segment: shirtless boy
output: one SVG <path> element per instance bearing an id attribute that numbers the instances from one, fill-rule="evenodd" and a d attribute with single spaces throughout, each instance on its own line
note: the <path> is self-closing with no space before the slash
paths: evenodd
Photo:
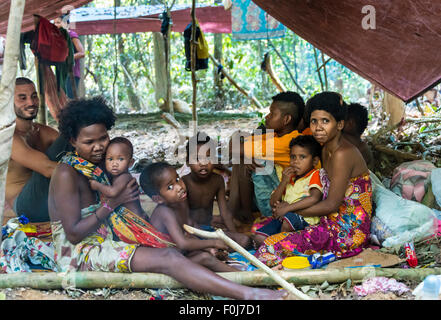
<path id="1" fill-rule="evenodd" d="M 128 183 L 133 178 L 128 169 L 133 165 L 134 161 L 133 156 L 133 145 L 129 140 L 123 137 L 117 137 L 110 140 L 110 141 L 106 151 L 105 162 L 105 168 L 111 183 L 111 185 L 102 184 L 94 180 L 90 180 L 89 182 L 92 189 L 101 193 L 106 197 L 111 198 L 115 197 L 120 193 L 121 193 Z M 139 200 L 135 200 L 122 205 L 144 219 L 146 215 L 142 208 Z"/>
<path id="2" fill-rule="evenodd" d="M 368 111 L 365 107 L 360 104 L 356 103 L 350 103 L 347 110 L 348 110 L 343 130 L 343 134 L 346 139 L 356 147 L 358 148 L 364 159 L 368 167 L 372 167 L 373 163 L 373 157 L 372 152 L 369 147 L 367 143 L 360 138 L 367 127 L 369 118 L 368 115 Z"/>
<path id="3" fill-rule="evenodd" d="M 238 270 L 224 263 L 215 257 L 215 250 L 209 250 L 215 248 L 223 250 L 228 249 L 222 240 L 216 239 L 211 239 L 203 240 L 191 235 L 187 234 L 183 228 L 184 223 L 193 227 L 194 224 L 190 217 L 187 199 L 187 192 L 185 184 L 178 175 L 174 167 L 164 162 L 160 162 L 151 164 L 142 171 L 140 178 L 140 183 L 142 188 L 150 198 L 158 204 L 154 210 L 150 218 L 151 224 L 159 231 L 165 234 L 169 234 L 171 238 L 178 248 L 183 251 L 184 255 L 194 262 L 202 265 L 215 272 L 232 272 Z"/>
<path id="4" fill-rule="evenodd" d="M 208 136 L 200 131 L 197 135 L 189 139 L 187 146 L 187 164 L 190 168 L 191 172 L 182 178 L 186 186 L 188 195 L 188 201 L 190 209 L 190 217 L 199 227 L 208 231 L 215 231 L 211 226 L 213 217 L 213 206 L 215 198 L 218 204 L 221 218 L 223 223 L 226 227 L 225 233 L 242 246 L 247 248 L 251 243 L 251 239 L 246 235 L 237 232 L 233 220 L 233 216 L 227 205 L 225 193 L 225 182 L 221 176 L 213 172 L 213 160 L 216 155 L 216 143 Z"/>

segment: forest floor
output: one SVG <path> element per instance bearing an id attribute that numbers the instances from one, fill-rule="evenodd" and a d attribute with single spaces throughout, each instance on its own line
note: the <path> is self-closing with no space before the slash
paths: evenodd
<path id="1" fill-rule="evenodd" d="M 138 161 L 154 161 L 165 160 L 174 163 L 177 159 L 173 154 L 179 141 L 179 132 L 162 119 L 159 113 L 145 115 L 119 115 L 116 125 L 110 132 L 111 137 L 124 136 L 130 139 L 134 146 L 134 158 Z M 167 289 L 112 289 L 104 288 L 92 290 L 38 290 L 26 288 L 16 288 L 14 289 L 0 289 L 0 300 L 151 300 L 156 299 L 179 300 L 199 300 L 224 299 L 204 294 L 199 294 L 190 290 L 184 289 L 171 290 Z M 227 141 L 233 132 L 237 130 L 250 131 L 258 126 L 262 116 L 256 112 L 246 113 L 226 113 L 200 113 L 198 119 L 198 131 L 205 131 L 213 138 L 217 139 L 223 143 Z M 300 287 L 300 289 L 317 299 L 324 300 L 411 300 L 415 297 L 410 293 L 419 283 L 408 281 L 400 281 L 408 286 L 409 291 L 401 294 L 390 292 L 383 293 L 379 292 L 363 297 L 357 295 L 352 288 L 356 285 L 360 285 L 362 281 L 354 282 L 349 281 L 344 283 L 312 285 Z M 186 128 L 190 127 L 191 115 L 185 114 L 176 114 L 176 119 Z M 386 168 L 384 172 L 389 172 Z"/>

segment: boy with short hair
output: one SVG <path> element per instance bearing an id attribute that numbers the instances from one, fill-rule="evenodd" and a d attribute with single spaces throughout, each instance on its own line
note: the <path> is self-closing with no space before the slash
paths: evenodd
<path id="1" fill-rule="evenodd" d="M 111 139 L 106 150 L 105 159 L 105 168 L 111 183 L 111 185 L 102 184 L 95 180 L 89 180 L 92 190 L 98 191 L 106 197 L 112 198 L 121 193 L 128 183 L 133 178 L 128 169 L 133 165 L 134 161 L 133 156 L 133 145 L 127 138 L 121 137 Z M 139 216 L 145 219 L 146 215 L 138 199 L 124 204 L 122 205 Z"/>
<path id="2" fill-rule="evenodd" d="M 187 188 L 190 213 L 191 218 L 199 227 L 208 231 L 214 231 L 212 225 L 214 199 L 218 204 L 221 218 L 223 223 L 226 227 L 225 231 L 227 235 L 244 247 L 249 247 L 251 240 L 246 234 L 237 233 L 233 220 L 233 216 L 227 205 L 225 193 L 225 182 L 221 176 L 213 172 L 214 167 L 213 162 L 216 162 L 217 150 L 217 145 L 205 132 L 198 132 L 196 135 L 190 138 L 187 144 L 187 164 L 190 168 L 191 172 L 182 178 Z"/>
<path id="3" fill-rule="evenodd" d="M 298 93 L 288 91 L 277 94 L 273 98 L 270 108 L 270 112 L 265 118 L 265 128 L 274 130 L 274 137 L 269 137 L 267 133 L 262 136 L 262 142 L 254 139 L 245 139 L 244 146 L 244 154 L 247 158 L 255 160 L 256 155 L 261 156 L 261 165 L 266 161 L 271 161 L 282 166 L 284 168 L 289 166 L 290 160 L 290 151 L 289 144 L 292 139 L 303 134 L 312 134 L 309 128 L 303 129 L 303 115 L 305 107 L 304 101 Z M 277 187 L 280 182 L 274 169 L 270 174 L 259 174 L 252 172 L 251 176 L 254 186 L 254 193 L 256 204 L 262 215 L 268 217 L 272 215 L 272 209 L 270 205 L 270 200 L 271 192 Z M 263 151 L 267 139 L 273 139 L 274 153 L 273 158 L 268 158 Z"/>
<path id="4" fill-rule="evenodd" d="M 366 142 L 361 139 L 363 133 L 367 127 L 369 119 L 368 116 L 368 111 L 365 107 L 360 104 L 356 103 L 352 103 L 348 105 L 346 118 L 343 131 L 343 136 L 351 143 L 358 148 L 364 159 L 368 167 L 372 167 L 373 157 L 372 153 L 369 147 Z"/>
<path id="5" fill-rule="evenodd" d="M 301 135 L 293 139 L 290 143 L 290 166 L 284 169 L 279 165 L 276 164 L 276 169 L 280 182 L 277 188 L 272 192 L 270 202 L 273 209 L 273 216 L 260 219 L 253 226 L 251 231 L 255 234 L 253 238 L 259 245 L 268 236 L 282 232 L 288 232 L 302 230 L 307 226 L 319 223 L 319 218 L 315 217 L 303 217 L 295 213 L 298 210 L 310 207 L 318 202 L 322 199 L 322 192 L 323 188 L 320 179 L 320 169 L 315 169 L 320 160 L 321 150 L 320 144 L 311 136 L 305 136 Z"/>
<path id="6" fill-rule="evenodd" d="M 211 239 L 203 240 L 191 235 L 187 234 L 183 228 L 184 224 L 195 226 L 190 216 L 190 211 L 187 200 L 187 189 L 182 179 L 178 175 L 174 167 L 167 163 L 163 162 L 159 162 L 148 165 L 142 172 L 140 178 L 141 187 L 144 191 L 157 205 L 150 218 L 151 224 L 159 231 L 170 236 L 172 240 L 176 245 L 189 259 L 206 267 L 215 272 L 226 272 L 237 271 L 237 269 L 226 264 L 221 261 L 214 256 L 215 252 L 210 248 L 223 249 L 228 249 L 222 240 L 216 239 Z"/>

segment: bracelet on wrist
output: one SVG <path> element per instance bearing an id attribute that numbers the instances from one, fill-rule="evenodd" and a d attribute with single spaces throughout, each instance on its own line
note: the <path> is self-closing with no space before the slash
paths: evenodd
<path id="1" fill-rule="evenodd" d="M 106 202 L 102 202 L 102 207 L 106 208 L 107 209 L 112 212 L 113 211 L 115 210 L 109 206 Z"/>

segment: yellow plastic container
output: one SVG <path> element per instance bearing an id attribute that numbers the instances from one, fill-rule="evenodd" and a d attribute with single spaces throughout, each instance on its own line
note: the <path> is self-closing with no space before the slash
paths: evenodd
<path id="1" fill-rule="evenodd" d="M 282 266 L 283 266 L 285 270 L 298 269 L 307 269 L 311 267 L 307 257 L 299 256 L 293 256 L 291 257 L 285 258 L 282 262 Z"/>

